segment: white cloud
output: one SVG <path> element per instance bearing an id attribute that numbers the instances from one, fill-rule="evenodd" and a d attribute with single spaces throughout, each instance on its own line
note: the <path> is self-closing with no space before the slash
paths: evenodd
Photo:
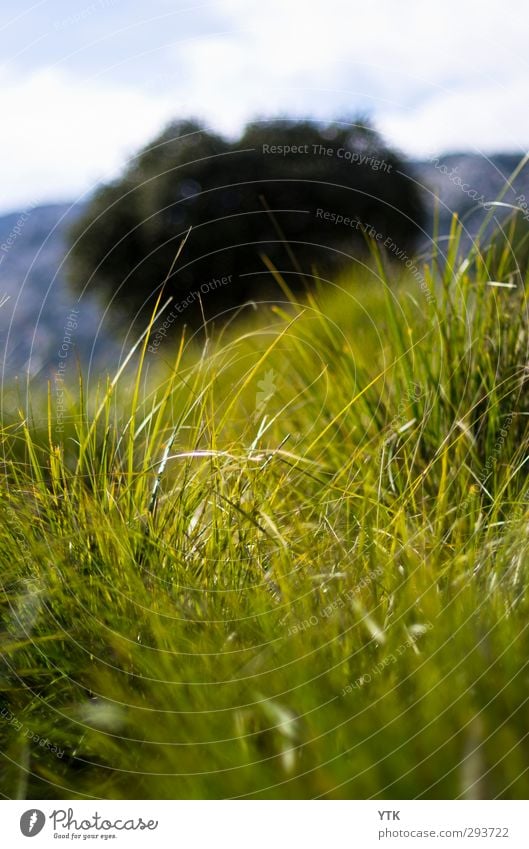
<path id="1" fill-rule="evenodd" d="M 0 189 L 0 208 L 10 209 L 30 202 L 74 197 L 101 179 L 110 177 L 137 148 L 150 139 L 174 113 L 171 98 L 161 96 L 155 99 L 137 90 L 118 85 L 76 79 L 61 70 L 41 70 L 22 77 L 4 66 L 0 71 L 3 123 L 0 138 L 0 160 L 4 164 Z"/>
<path id="2" fill-rule="evenodd" d="M 467 149 L 487 153 L 503 151 L 526 153 L 529 148 L 529 113 L 525 106 L 529 84 L 529 73 L 527 77 L 508 81 L 506 85 L 492 84 L 482 84 L 452 92 L 443 92 L 412 109 L 390 112 L 379 117 L 378 124 L 384 134 L 407 153 L 418 157 L 437 153 Z"/>
<path id="3" fill-rule="evenodd" d="M 529 77 L 524 30 L 518 23 L 525 10 L 524 0 L 513 0 L 507 5 L 496 0 L 475 4 L 447 0 L 440 6 L 417 0 L 380 0 L 376 4 L 347 0 L 308 3 L 304 0 L 224 0 L 219 4 L 232 31 L 179 46 L 173 59 L 186 78 L 186 101 L 223 128 L 232 131 L 248 116 L 285 112 L 326 117 L 355 113 L 358 108 L 369 110 L 392 142 L 413 154 L 422 155 L 439 148 L 484 148 L 488 150 L 529 145 L 529 123 L 522 112 Z"/>

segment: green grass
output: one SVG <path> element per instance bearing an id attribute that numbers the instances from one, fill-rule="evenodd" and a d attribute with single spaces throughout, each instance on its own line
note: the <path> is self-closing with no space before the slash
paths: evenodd
<path id="1" fill-rule="evenodd" d="M 339 285 L 321 284 L 302 306 L 290 302 L 211 337 L 204 352 L 184 345 L 149 358 L 137 348 L 137 377 L 69 387 L 64 431 L 59 427 L 54 386 L 47 401 L 36 395 L 3 423 L 0 523 L 2 661 L 0 671 L 0 791 L 10 798 L 417 798 L 527 798 L 529 713 L 528 484 L 527 288 L 506 241 L 460 263 L 456 224 L 446 267 L 434 260 L 424 270 L 424 283 L 378 261 L 372 271 L 356 269 Z"/>

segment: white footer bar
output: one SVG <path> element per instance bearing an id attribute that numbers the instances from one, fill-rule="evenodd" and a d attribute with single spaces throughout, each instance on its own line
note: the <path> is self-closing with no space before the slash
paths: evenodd
<path id="1" fill-rule="evenodd" d="M 528 802 L 521 801 L 161 801 L 5 801 L 0 803 L 2 825 L 1 844 L 7 848 L 85 845 L 187 849 L 323 849 L 368 849 L 374 847 L 430 846 L 435 848 L 463 846 L 474 847 L 504 847 L 508 849 L 527 849 L 529 843 Z"/>

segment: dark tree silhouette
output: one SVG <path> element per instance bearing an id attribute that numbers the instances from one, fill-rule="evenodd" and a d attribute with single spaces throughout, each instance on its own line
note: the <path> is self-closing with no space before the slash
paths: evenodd
<path id="1" fill-rule="evenodd" d="M 120 180 L 99 189 L 73 230 L 69 277 L 76 289 L 95 289 L 131 318 L 138 311 L 142 318 L 152 310 L 154 299 L 163 281 L 185 323 L 197 328 L 202 322 L 202 312 L 209 319 L 249 301 L 280 296 L 280 291 L 266 266 L 264 256 L 286 275 L 291 290 L 300 294 L 314 274 L 332 275 L 366 251 L 366 234 L 379 234 L 379 245 L 386 240 L 404 251 L 411 251 L 423 220 L 423 207 L 413 181 L 402 173 L 403 163 L 367 123 L 319 125 L 314 123 L 281 120 L 249 124 L 237 141 L 230 141 L 189 120 L 174 124 L 133 160 Z M 167 275 L 178 248 L 190 227 L 184 248 L 167 281 Z"/>

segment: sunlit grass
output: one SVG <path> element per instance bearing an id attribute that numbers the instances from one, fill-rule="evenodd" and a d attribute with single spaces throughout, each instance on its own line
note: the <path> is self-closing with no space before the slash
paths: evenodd
<path id="1" fill-rule="evenodd" d="M 68 388 L 65 420 L 58 421 L 54 387 L 4 424 L 0 543 L 2 565 L 1 790 L 6 797 L 108 798 L 315 797 L 527 797 L 529 785 L 526 761 L 528 661 L 527 341 L 526 280 L 503 245 L 460 262 L 455 226 L 447 263 L 433 262 L 413 278 L 378 263 L 335 286 L 321 283 L 304 303 L 271 307 L 263 316 L 210 335 L 207 347 L 179 345 L 148 358 L 146 336 L 137 344 L 135 381 L 125 368 L 119 378 Z"/>

